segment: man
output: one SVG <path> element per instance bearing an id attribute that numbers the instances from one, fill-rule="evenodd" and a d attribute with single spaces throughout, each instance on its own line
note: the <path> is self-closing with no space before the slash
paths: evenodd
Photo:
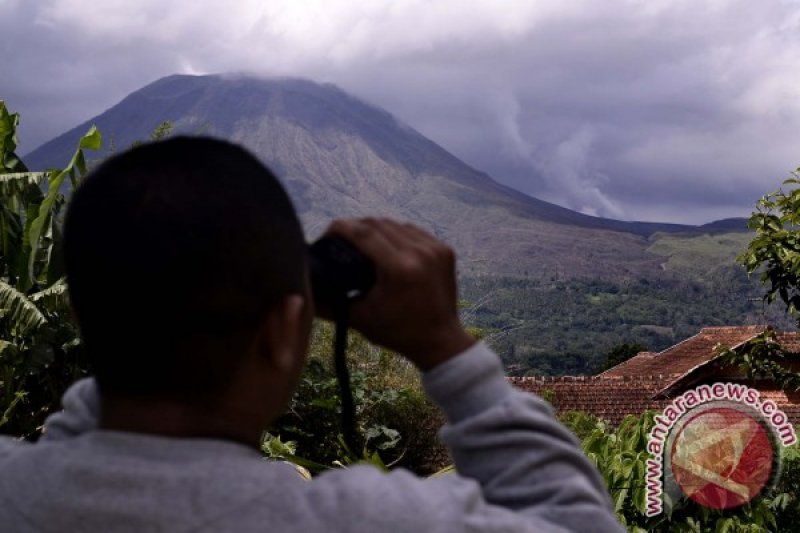
<path id="1" fill-rule="evenodd" d="M 402 469 L 386 474 L 366 466 L 330 471 L 307 483 L 288 465 L 263 459 L 258 450 L 261 432 L 285 410 L 301 372 L 313 317 L 303 235 L 291 202 L 273 175 L 251 155 L 232 144 L 204 138 L 178 138 L 133 149 L 104 163 L 83 183 L 72 199 L 65 223 L 65 257 L 71 300 L 97 379 L 80 381 L 64 394 L 64 411 L 51 417 L 38 443 L 0 441 L 0 528 L 4 531 L 402 531 L 425 532 L 488 531 L 619 531 L 601 478 L 541 399 L 515 390 L 505 382 L 498 357 L 464 331 L 457 318 L 454 252 L 417 227 L 388 220 L 365 219 L 336 221 L 328 230 L 348 240 L 375 263 L 378 283 L 352 310 L 352 325 L 373 341 L 403 354 L 424 372 L 424 387 L 445 412 L 449 423 L 440 434 L 452 452 L 459 474 L 423 480 Z"/>

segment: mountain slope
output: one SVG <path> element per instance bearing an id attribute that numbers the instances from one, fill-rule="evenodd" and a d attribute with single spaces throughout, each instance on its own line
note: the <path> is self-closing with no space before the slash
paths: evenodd
<path id="1" fill-rule="evenodd" d="M 179 132 L 208 134 L 236 141 L 250 148 L 282 178 L 302 216 L 309 235 L 319 234 L 332 217 L 374 215 L 399 217 L 422 224 L 455 246 L 461 256 L 462 271 L 473 274 L 490 273 L 542 277 L 596 277 L 613 279 L 661 275 L 664 258 L 647 251 L 653 243 L 646 238 L 657 232 L 693 235 L 728 230 L 740 222 L 725 222 L 705 228 L 667 224 L 623 222 L 584 215 L 528 196 L 500 184 L 466 164 L 385 111 L 365 103 L 332 86 L 295 79 L 261 79 L 239 76 L 175 76 L 166 77 L 136 91 L 111 109 L 31 152 L 25 160 L 35 169 L 55 166 L 67 159 L 78 135 L 94 122 L 105 136 L 107 146 L 125 147 L 147 135 L 160 121 L 171 120 Z"/>

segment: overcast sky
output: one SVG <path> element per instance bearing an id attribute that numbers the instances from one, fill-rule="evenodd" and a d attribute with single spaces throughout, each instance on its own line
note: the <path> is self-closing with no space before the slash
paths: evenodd
<path id="1" fill-rule="evenodd" d="M 585 213 L 624 219 L 701 223 L 729 216 L 747 216 L 758 196 L 777 187 L 788 171 L 800 165 L 800 6 L 796 0 L 409 0 L 405 1 L 199 0 L 0 0 L 0 98 L 23 116 L 20 136 L 23 153 L 110 107 L 132 91 L 163 76 L 175 73 L 249 72 L 266 75 L 293 75 L 331 83 L 386 109 L 472 165 L 525 192 Z"/>

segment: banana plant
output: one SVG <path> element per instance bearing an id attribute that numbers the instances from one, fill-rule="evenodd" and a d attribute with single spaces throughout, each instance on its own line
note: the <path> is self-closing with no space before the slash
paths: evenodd
<path id="1" fill-rule="evenodd" d="M 102 138 L 94 126 L 80 139 L 74 155 L 64 168 L 31 172 L 17 154 L 16 130 L 19 124 L 19 113 L 9 113 L 4 102 L 0 99 L 0 430 L 17 436 L 35 437 L 46 415 L 56 408 L 60 392 L 72 381 L 86 372 L 86 365 L 80 356 L 77 330 L 70 321 L 64 270 L 60 252 L 62 243 L 61 217 L 65 202 L 64 189 L 73 190 L 88 169 L 84 149 L 100 149 Z"/>

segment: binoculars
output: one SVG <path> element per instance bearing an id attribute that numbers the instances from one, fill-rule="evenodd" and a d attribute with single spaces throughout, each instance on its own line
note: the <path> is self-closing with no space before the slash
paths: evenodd
<path id="1" fill-rule="evenodd" d="M 316 305 L 335 311 L 345 304 L 362 296 L 375 284 L 376 276 L 374 264 L 346 240 L 334 235 L 326 235 L 309 246 L 309 255 L 312 293 Z"/>

